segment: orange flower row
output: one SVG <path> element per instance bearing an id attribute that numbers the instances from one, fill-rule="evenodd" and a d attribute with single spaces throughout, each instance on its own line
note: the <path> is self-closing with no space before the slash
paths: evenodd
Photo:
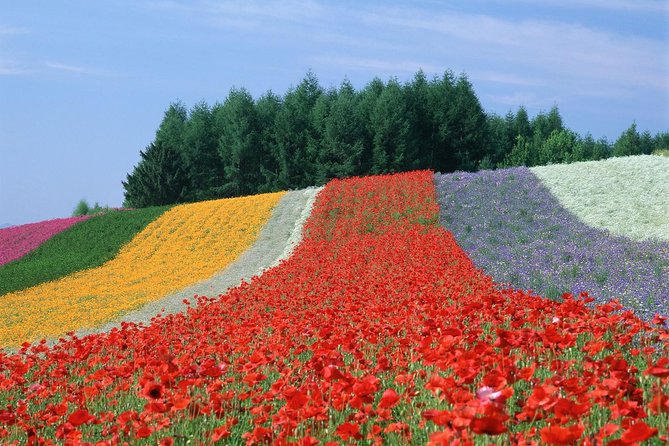
<path id="1" fill-rule="evenodd" d="M 272 210 L 284 193 L 280 192 L 255 196 L 218 200 L 182 205 L 173 208 L 151 223 L 120 251 L 116 258 L 97 268 L 78 272 L 59 280 L 2 296 L 0 311 L 0 346 L 11 346 L 45 337 L 54 337 L 72 330 L 95 327 L 194 283 L 208 278 L 231 263 L 255 241 L 261 229 L 269 218 Z"/>

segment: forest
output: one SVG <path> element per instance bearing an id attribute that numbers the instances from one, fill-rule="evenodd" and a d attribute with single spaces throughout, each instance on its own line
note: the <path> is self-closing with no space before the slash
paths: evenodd
<path id="1" fill-rule="evenodd" d="M 612 143 L 603 138 L 595 140 L 590 134 L 580 135 L 565 126 L 557 106 L 530 118 L 524 106 L 501 116 L 485 112 L 466 74 L 456 76 L 450 71 L 430 79 L 420 70 L 409 82 L 401 83 L 392 78 L 386 82 L 376 78 L 357 91 L 347 79 L 336 88 L 323 89 L 314 73 L 308 72 L 299 84 L 281 96 L 270 91 L 256 99 L 244 88 L 233 88 L 224 100 L 213 105 L 201 101 L 188 110 L 182 102 L 170 103 L 152 141 L 140 154 L 140 160 L 123 183 L 126 207 L 143 207 L 253 194 L 321 185 L 333 178 L 428 169 L 443 173 L 517 166 L 530 166 L 603 159 L 608 157 L 651 153 L 669 148 L 669 131 L 652 135 L 647 131 L 640 133 L 634 122 Z"/>

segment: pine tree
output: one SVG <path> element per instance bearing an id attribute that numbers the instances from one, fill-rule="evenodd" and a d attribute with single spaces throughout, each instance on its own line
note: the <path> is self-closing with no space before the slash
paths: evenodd
<path id="1" fill-rule="evenodd" d="M 144 151 L 140 151 L 141 160 L 134 168 L 132 173 L 128 174 L 126 181 L 121 182 L 124 188 L 124 206 L 140 208 L 150 206 L 172 204 L 182 201 L 184 191 L 189 181 L 180 154 L 166 144 L 159 141 L 155 143 L 151 143 Z"/>
<path id="2" fill-rule="evenodd" d="M 218 145 L 218 151 L 221 158 L 225 174 L 225 179 L 220 191 L 222 196 L 235 196 L 251 194 L 257 192 L 261 179 L 261 171 L 262 155 L 259 143 L 259 136 L 258 121 L 253 99 L 246 89 L 232 89 L 229 94 L 221 109 L 222 131 Z"/>

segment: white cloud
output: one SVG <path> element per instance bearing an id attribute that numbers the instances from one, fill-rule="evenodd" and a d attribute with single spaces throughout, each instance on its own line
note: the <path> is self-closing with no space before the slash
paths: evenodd
<path id="1" fill-rule="evenodd" d="M 76 74 L 91 75 L 107 75 L 110 74 L 104 71 L 76 65 L 65 64 L 56 62 L 49 62 L 45 62 L 45 66 L 50 69 L 70 73 Z"/>
<path id="2" fill-rule="evenodd" d="M 13 60 L 5 58 L 0 55 L 0 76 L 10 76 L 26 74 L 30 73 L 31 71 L 21 67 Z"/>
<path id="3" fill-rule="evenodd" d="M 482 76 L 475 70 L 490 71 L 490 67 L 499 66 L 511 67 L 514 71 L 527 72 L 547 83 L 567 83 L 574 87 L 598 88 L 603 85 L 622 87 L 629 89 L 649 89 L 666 94 L 669 74 L 667 42 L 634 36 L 623 36 L 570 23 L 531 20 L 517 21 L 507 20 L 484 15 L 457 13 L 428 14 L 408 8 L 404 9 L 387 9 L 366 14 L 364 20 L 371 25 L 395 27 L 396 32 L 411 35 L 422 33 L 421 40 L 443 39 L 449 42 L 441 51 L 446 52 L 451 47 L 457 47 L 461 57 L 466 57 L 471 77 Z"/>
<path id="4" fill-rule="evenodd" d="M 151 9 L 163 11 L 169 11 L 202 19 L 213 25 L 232 28 L 247 29 L 276 24 L 277 22 L 300 23 L 312 22 L 316 18 L 323 18 L 326 14 L 326 8 L 312 0 L 282 0 L 260 1 L 228 0 L 218 1 L 198 0 L 186 4 L 168 0 L 146 1 L 145 6 Z"/>
<path id="5" fill-rule="evenodd" d="M 427 63 L 423 63 L 407 60 L 401 60 L 397 61 L 343 56 L 320 56 L 314 58 L 314 62 L 337 67 L 343 69 L 347 69 L 361 71 L 371 71 L 378 75 L 390 75 L 410 73 L 415 73 L 421 69 L 427 73 L 441 73 L 446 69 Z"/>
<path id="6" fill-rule="evenodd" d="M 6 51 L 4 50 L 5 42 L 5 36 L 9 36 L 28 33 L 29 31 L 23 28 L 18 28 L 8 27 L 0 25 L 0 75 L 20 75 L 29 73 L 32 71 L 25 68 L 11 56 L 6 56 Z"/>
<path id="7" fill-rule="evenodd" d="M 474 81 L 481 81 L 505 84 L 525 86 L 541 86 L 546 85 L 545 81 L 539 79 L 528 77 L 520 76 L 516 74 L 506 72 L 484 71 L 478 71 L 469 78 Z"/>
<path id="8" fill-rule="evenodd" d="M 509 94 L 495 94 L 485 95 L 484 99 L 488 100 L 494 103 L 512 107 L 512 109 L 521 105 L 530 108 L 539 108 L 546 107 L 546 105 L 551 103 L 550 99 L 537 96 L 535 93 L 526 91 L 516 91 Z"/>
<path id="9" fill-rule="evenodd" d="M 665 0 L 514 0 L 518 2 L 529 3 L 534 3 L 544 5 L 549 5 L 557 7 L 579 9 L 588 8 L 636 12 L 669 12 L 669 3 Z"/>

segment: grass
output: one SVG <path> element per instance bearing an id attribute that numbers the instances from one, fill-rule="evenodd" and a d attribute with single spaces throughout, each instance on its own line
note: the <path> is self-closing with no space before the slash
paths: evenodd
<path id="1" fill-rule="evenodd" d="M 123 246 L 152 221 L 165 212 L 169 207 L 163 206 L 101 214 L 78 224 L 54 236 L 25 256 L 13 262 L 0 266 L 0 295 L 23 289 L 61 278 L 77 271 L 96 267 L 113 258 Z"/>

